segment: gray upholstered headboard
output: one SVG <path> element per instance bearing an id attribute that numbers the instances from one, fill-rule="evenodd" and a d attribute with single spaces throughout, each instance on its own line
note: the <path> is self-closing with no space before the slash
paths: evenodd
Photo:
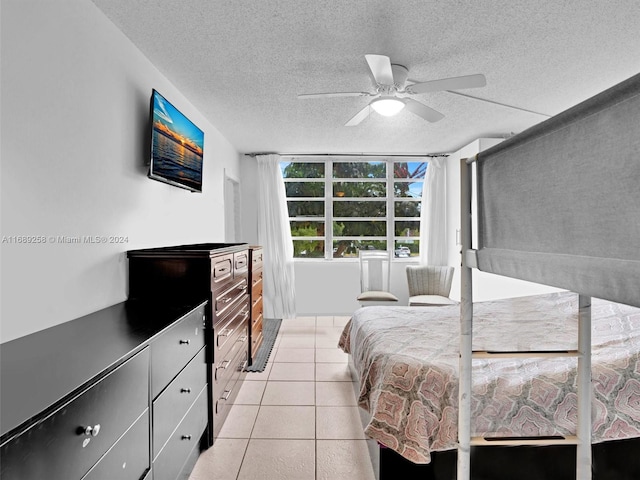
<path id="1" fill-rule="evenodd" d="M 480 270 L 536 282 L 574 291 L 578 293 L 640 307 L 640 73 L 590 99 L 477 155 L 478 228 L 477 265 Z"/>

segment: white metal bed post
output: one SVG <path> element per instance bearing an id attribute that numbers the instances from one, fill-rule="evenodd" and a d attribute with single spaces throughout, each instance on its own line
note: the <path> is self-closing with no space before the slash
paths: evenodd
<path id="1" fill-rule="evenodd" d="M 471 254 L 472 238 L 471 202 L 472 186 L 472 164 L 465 159 L 461 159 L 461 219 L 462 251 L 460 321 L 460 354 L 459 377 L 458 439 L 457 480 L 470 480 L 471 413 L 472 371 L 472 329 L 473 313 L 472 290 L 472 268 L 469 264 Z"/>
<path id="2" fill-rule="evenodd" d="M 591 297 L 579 295 L 578 344 L 578 350 L 579 354 L 578 361 L 577 394 L 577 434 L 578 438 L 576 464 L 577 471 L 576 476 L 577 480 L 588 480 L 592 478 L 591 460 L 591 430 L 592 426 L 591 415 L 591 397 L 592 393 L 591 372 Z"/>

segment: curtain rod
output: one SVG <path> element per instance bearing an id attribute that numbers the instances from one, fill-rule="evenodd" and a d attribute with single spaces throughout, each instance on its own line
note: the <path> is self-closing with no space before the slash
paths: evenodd
<path id="1" fill-rule="evenodd" d="M 319 153 L 315 154 L 311 153 L 288 153 L 266 152 L 255 152 L 251 153 L 244 154 L 253 157 L 260 155 L 266 155 L 273 154 L 285 157 L 321 157 L 325 156 L 336 157 L 388 157 L 417 158 L 426 158 L 447 157 L 450 155 L 445 153 L 439 154 L 376 154 L 354 153 L 342 153 L 338 154 L 324 153 Z"/>

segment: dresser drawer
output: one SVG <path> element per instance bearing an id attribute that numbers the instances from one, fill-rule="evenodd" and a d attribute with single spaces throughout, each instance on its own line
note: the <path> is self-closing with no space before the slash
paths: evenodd
<path id="1" fill-rule="evenodd" d="M 256 272 L 252 272 L 251 289 L 251 294 L 252 300 L 262 296 L 263 292 L 263 280 L 262 269 L 260 269 Z"/>
<path id="2" fill-rule="evenodd" d="M 261 312 L 257 317 L 253 320 L 251 330 L 252 336 L 254 336 L 258 334 L 258 333 L 262 333 L 263 327 L 263 316 Z"/>
<path id="3" fill-rule="evenodd" d="M 198 394 L 206 385 L 207 366 L 205 356 L 205 349 L 203 348 L 158 397 L 153 403 L 153 457 L 155 458 L 169 438 L 171 433 L 175 428 L 194 402 Z"/>
<path id="4" fill-rule="evenodd" d="M 213 368 L 212 377 L 215 385 L 225 384 L 226 382 L 233 372 L 233 363 L 235 358 L 240 350 L 246 350 L 249 340 L 248 331 L 246 328 L 236 339 L 232 344 L 227 347 L 224 351 L 218 352 Z"/>
<path id="5" fill-rule="evenodd" d="M 254 322 L 257 318 L 263 314 L 263 301 L 262 296 L 261 296 L 254 299 L 252 298 L 253 302 L 252 306 L 252 310 L 251 317 Z"/>
<path id="6" fill-rule="evenodd" d="M 263 261 L 263 250 L 261 249 L 253 249 L 251 254 L 252 258 L 252 264 L 253 268 L 255 268 L 262 265 Z"/>
<path id="7" fill-rule="evenodd" d="M 216 323 L 213 328 L 214 339 L 214 358 L 217 351 L 225 348 L 225 346 L 235 342 L 237 336 L 242 333 L 247 333 L 246 328 L 248 326 L 249 314 L 249 296 L 244 296 L 241 303 L 238 303 L 236 307 L 231 314 L 227 316 L 222 320 Z"/>
<path id="8" fill-rule="evenodd" d="M 155 339 L 151 345 L 151 374 L 152 398 L 156 397 L 205 344 L 204 327 L 204 304 L 188 314 Z"/>
<path id="9" fill-rule="evenodd" d="M 248 272 L 249 262 L 249 256 L 248 250 L 243 251 L 234 253 L 234 277 L 244 273 Z"/>
<path id="10" fill-rule="evenodd" d="M 248 294 L 248 281 L 246 277 L 247 276 L 239 278 L 225 286 L 225 288 L 215 293 L 214 304 L 215 321 L 217 321 L 226 315 L 229 310 L 234 308 L 239 300 L 244 296 Z"/>
<path id="11" fill-rule="evenodd" d="M 82 480 L 112 480 L 116 478 L 120 480 L 139 480 L 150 467 L 149 456 L 149 411 L 147 410 L 134 424 L 100 460 L 87 474 Z"/>
<path id="12" fill-rule="evenodd" d="M 233 278 L 233 253 L 212 258 L 211 286 L 212 290 L 218 290 L 219 286 L 229 281 Z"/>
<path id="13" fill-rule="evenodd" d="M 148 385 L 149 349 L 145 348 L 85 391 L 49 415 L 45 419 L 3 446 L 1 451 L 2 461 L 0 475 L 3 480 L 58 479 L 77 479 L 82 477 L 129 428 L 148 407 Z"/>
<path id="14" fill-rule="evenodd" d="M 153 463 L 154 480 L 175 480 L 193 449 L 198 448 L 200 438 L 207 425 L 207 393 L 205 387 L 198 394 L 197 398 L 189 411 L 177 427 L 171 434 L 169 440 Z"/>
<path id="15" fill-rule="evenodd" d="M 243 299 L 229 315 L 214 325 L 214 361 L 218 362 L 235 343 L 240 337 L 248 334 L 248 324 L 249 314 L 248 296 L 244 296 Z"/>
<path id="16" fill-rule="evenodd" d="M 246 345 L 239 350 L 236 356 L 232 361 L 229 368 L 229 375 L 226 379 L 226 382 L 219 382 L 214 384 L 213 392 L 214 404 L 214 413 L 213 420 L 214 438 L 218 435 L 242 384 L 242 380 L 245 378 L 246 374 L 244 370 L 247 365 L 248 359 L 248 353 Z"/>

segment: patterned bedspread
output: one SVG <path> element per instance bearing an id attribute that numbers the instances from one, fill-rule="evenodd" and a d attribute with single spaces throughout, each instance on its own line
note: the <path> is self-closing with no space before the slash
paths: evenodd
<path id="1" fill-rule="evenodd" d="M 339 343 L 344 352 L 350 353 L 360 381 L 359 405 L 372 415 L 364 433 L 415 463 L 429 463 L 430 452 L 456 448 L 457 426 L 459 340 L 459 306 L 433 307 L 368 307 L 358 310 L 346 326 Z M 529 359 L 474 360 L 472 409 L 473 435 L 495 436 L 574 435 L 577 416 L 576 375 L 577 360 L 573 358 Z M 594 443 L 612 439 L 640 437 L 640 309 L 593 299 L 592 304 L 592 375 L 594 390 L 592 405 L 593 419 L 592 438 Z M 542 350 L 577 349 L 577 295 L 569 292 L 477 303 L 474 307 L 474 350 Z"/>

